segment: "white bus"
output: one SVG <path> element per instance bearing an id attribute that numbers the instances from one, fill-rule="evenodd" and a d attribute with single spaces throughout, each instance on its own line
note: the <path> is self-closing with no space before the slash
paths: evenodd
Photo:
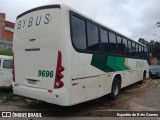
<path id="1" fill-rule="evenodd" d="M 83 15 L 67 6 L 62 4 L 63 5 L 52 5 L 44 6 L 32 9 L 21 14 L 17 17 L 14 34 L 13 46 L 14 58 L 13 75 L 14 73 L 13 88 L 14 94 L 20 95 L 36 99 L 63 106 L 69 106 L 73 105 L 98 98 L 107 94 L 109 94 L 111 99 L 116 99 L 119 93 L 119 89 L 142 80 L 148 77 L 148 71 L 149 67 L 146 59 L 147 47 L 137 42 L 133 41 L 121 34 L 99 23 L 94 21 L 90 18 Z"/>

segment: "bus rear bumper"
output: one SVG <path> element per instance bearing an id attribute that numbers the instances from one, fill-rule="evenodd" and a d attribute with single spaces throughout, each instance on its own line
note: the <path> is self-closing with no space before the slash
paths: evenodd
<path id="1" fill-rule="evenodd" d="M 68 89 L 65 87 L 64 87 L 60 89 L 53 89 L 53 91 L 52 92 L 48 92 L 48 90 L 46 89 L 37 88 L 25 86 L 23 85 L 18 85 L 13 82 L 12 84 L 13 88 L 13 93 L 17 95 L 23 96 L 35 99 L 44 101 L 50 103 L 63 106 L 68 106 Z"/>

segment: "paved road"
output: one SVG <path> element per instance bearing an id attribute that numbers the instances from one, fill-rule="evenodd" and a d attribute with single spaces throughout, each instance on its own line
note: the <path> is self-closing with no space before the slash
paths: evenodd
<path id="1" fill-rule="evenodd" d="M 57 111 L 60 113 L 63 111 L 81 111 L 82 112 L 77 115 L 83 116 L 83 118 L 81 117 L 75 117 L 80 120 L 82 119 L 92 120 L 96 119 L 101 120 L 105 119 L 114 120 L 126 120 L 130 119 L 139 120 L 160 120 L 160 118 L 156 117 L 150 117 L 146 118 L 142 117 L 130 117 L 132 118 L 126 117 L 122 117 L 124 118 L 118 117 L 103 117 L 106 116 L 106 115 L 104 111 L 125 111 L 123 110 L 135 111 L 139 110 L 140 111 L 155 111 L 159 110 L 160 112 L 160 94 L 159 96 L 160 90 L 160 82 L 159 80 L 155 80 L 147 79 L 142 85 L 140 84 L 135 84 L 127 87 L 121 90 L 121 93 L 118 99 L 114 101 L 110 101 L 107 96 L 91 101 L 77 105 L 70 107 L 62 107 L 51 104 L 50 104 L 43 102 L 38 102 L 33 100 L 27 99 L 20 99 L 12 95 L 12 99 L 8 99 L 4 97 L 6 96 L 0 97 L 0 110 L 3 111 L 30 111 L 34 110 L 39 111 L 44 110 L 48 111 L 52 110 Z M 54 119 L 59 119 L 70 120 L 75 119 L 73 116 L 77 116 L 76 112 L 75 113 L 71 113 L 67 115 L 67 117 L 60 118 L 55 116 Z M 54 118 L 52 118 L 46 117 L 48 118 L 33 118 L 32 120 L 40 120 L 45 119 L 52 120 Z M 12 120 L 12 118 L 2 118 L 5 120 Z M 94 115 L 95 111 L 98 111 L 97 115 Z M 23 118 L 26 120 L 30 120 L 32 119 L 27 118 Z M 52 114 L 56 116 L 56 113 L 54 114 L 55 113 Z"/>

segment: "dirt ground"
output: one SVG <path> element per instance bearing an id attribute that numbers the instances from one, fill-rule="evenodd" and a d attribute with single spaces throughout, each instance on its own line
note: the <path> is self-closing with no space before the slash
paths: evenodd
<path id="1" fill-rule="evenodd" d="M 0 111 L 47 111 L 49 115 L 54 116 L 57 120 L 59 117 L 58 115 L 66 114 L 63 116 L 71 119 L 73 119 L 78 116 L 79 117 L 85 117 L 90 120 L 90 117 L 100 119 L 102 119 L 102 117 L 108 117 L 105 119 L 109 119 L 109 117 L 105 114 L 109 114 L 105 111 L 160 111 L 160 105 L 156 105 L 158 104 L 160 100 L 160 96 L 157 95 L 160 93 L 160 84 L 158 79 L 147 79 L 141 84 L 137 83 L 127 87 L 121 90 L 119 97 L 114 101 L 110 101 L 107 96 L 102 97 L 98 99 L 83 103 L 74 106 L 68 107 L 63 107 L 39 101 L 27 98 L 14 95 L 13 94 L 11 90 L 10 91 L 6 90 L 0 89 Z M 156 117 L 152 118 L 153 117 L 150 117 L 146 119 L 153 120 L 160 120 L 160 118 Z M 26 120 L 30 120 L 32 119 L 36 120 L 36 118 L 25 118 Z M 110 120 L 115 120 L 118 118 L 111 117 Z M 123 120 L 128 119 L 130 118 L 128 117 L 123 117 Z M 134 120 L 138 120 L 140 118 L 136 117 L 135 116 Z M 47 119 L 51 119 L 48 116 Z M 52 111 L 51 113 L 48 111 Z M 81 118 L 76 118 L 79 119 Z"/>

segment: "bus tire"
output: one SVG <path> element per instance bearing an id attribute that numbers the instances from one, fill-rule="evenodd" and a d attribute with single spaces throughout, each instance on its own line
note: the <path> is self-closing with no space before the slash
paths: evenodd
<path id="1" fill-rule="evenodd" d="M 144 71 L 143 74 L 143 79 L 137 83 L 142 84 L 143 84 L 143 83 L 146 78 L 146 71 Z"/>
<path id="2" fill-rule="evenodd" d="M 143 80 L 147 79 L 146 78 L 146 71 L 144 71 L 143 74 Z"/>
<path id="3" fill-rule="evenodd" d="M 113 79 L 113 80 L 111 92 L 109 95 L 109 97 L 111 100 L 115 100 L 118 96 L 120 91 L 120 85 L 121 87 L 120 83 L 120 79 L 116 77 Z"/>

